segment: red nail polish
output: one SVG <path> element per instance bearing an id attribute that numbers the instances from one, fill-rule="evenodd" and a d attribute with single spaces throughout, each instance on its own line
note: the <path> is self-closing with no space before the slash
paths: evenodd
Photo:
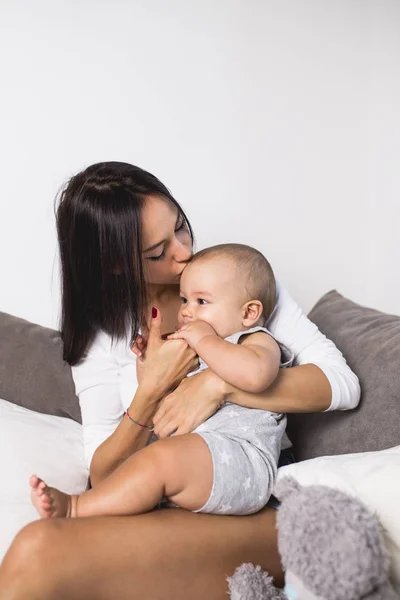
<path id="1" fill-rule="evenodd" d="M 152 318 L 156 318 L 158 313 L 157 308 L 153 307 L 152 308 Z"/>

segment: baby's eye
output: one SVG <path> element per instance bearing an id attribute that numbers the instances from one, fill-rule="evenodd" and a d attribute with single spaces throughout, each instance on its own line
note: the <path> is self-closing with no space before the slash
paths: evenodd
<path id="1" fill-rule="evenodd" d="M 181 296 L 180 295 L 180 299 L 183 304 L 186 304 L 187 303 L 187 299 Z"/>
<path id="2" fill-rule="evenodd" d="M 199 298 L 198 297 L 197 301 L 199 305 L 203 305 L 207 304 L 207 301 L 203 299 Z"/>

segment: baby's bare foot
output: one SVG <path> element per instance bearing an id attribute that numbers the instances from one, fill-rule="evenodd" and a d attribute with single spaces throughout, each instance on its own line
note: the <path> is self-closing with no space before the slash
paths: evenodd
<path id="1" fill-rule="evenodd" d="M 75 508 L 76 502 L 76 498 L 60 491 L 55 488 L 48 487 L 43 480 L 39 479 L 35 474 L 30 477 L 31 495 L 31 500 L 41 518 L 70 517 L 74 517 L 76 512 Z"/>

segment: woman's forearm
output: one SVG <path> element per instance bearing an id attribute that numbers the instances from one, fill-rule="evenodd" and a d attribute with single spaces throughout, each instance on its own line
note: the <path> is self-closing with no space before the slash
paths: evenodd
<path id="1" fill-rule="evenodd" d="M 111 474 L 115 469 L 134 453 L 146 446 L 151 435 L 150 429 L 146 427 L 141 427 L 132 422 L 128 417 L 124 417 L 118 426 L 109 438 L 108 438 L 98 447 L 93 456 L 90 467 L 90 476 L 92 488 Z M 146 425 L 152 425 L 152 419 L 157 409 L 159 399 L 157 393 L 153 390 L 142 388 L 140 385 L 129 408 L 130 416 L 140 423 Z"/>
<path id="2" fill-rule="evenodd" d="M 331 404 L 332 392 L 328 379 L 320 368 L 312 364 L 306 364 L 286 369 L 280 369 L 278 375 L 273 384 L 264 391 L 256 394 L 241 391 L 226 383 L 224 384 L 225 400 L 243 406 L 284 413 L 317 412 L 327 410 Z"/>

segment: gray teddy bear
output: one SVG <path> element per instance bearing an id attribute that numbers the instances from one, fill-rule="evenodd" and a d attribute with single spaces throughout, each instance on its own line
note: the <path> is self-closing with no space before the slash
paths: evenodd
<path id="1" fill-rule="evenodd" d="M 228 580 L 232 600 L 399 600 L 389 580 L 389 558 L 384 542 L 379 521 L 359 500 L 329 487 L 316 485 L 301 487 L 292 477 L 284 477 L 273 492 L 282 503 L 277 513 L 278 546 L 285 575 L 285 587 L 282 591 L 273 586 L 272 578 L 259 567 L 249 564 L 242 564 Z"/>

